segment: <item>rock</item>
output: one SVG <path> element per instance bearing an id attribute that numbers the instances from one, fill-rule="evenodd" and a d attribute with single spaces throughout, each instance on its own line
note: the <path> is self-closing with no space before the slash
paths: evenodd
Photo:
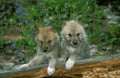
<path id="1" fill-rule="evenodd" d="M 13 69 L 14 70 L 20 70 L 20 65 L 15 65 Z"/>
<path id="2" fill-rule="evenodd" d="M 11 62 L 12 63 L 1 63 L 0 66 L 5 70 L 11 70 L 14 66 L 15 64 Z"/>
<path id="3" fill-rule="evenodd" d="M 0 70 L 0 72 L 3 72 L 5 70 Z"/>
<path id="4" fill-rule="evenodd" d="M 98 53 L 97 46 L 94 44 L 93 44 L 89 46 L 90 50 L 90 55 L 93 56 L 97 53 Z"/>

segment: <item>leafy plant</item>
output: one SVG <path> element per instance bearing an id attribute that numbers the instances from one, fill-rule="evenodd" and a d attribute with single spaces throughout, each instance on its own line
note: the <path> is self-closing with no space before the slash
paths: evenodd
<path id="1" fill-rule="evenodd" d="M 120 39 L 119 34 L 120 36 L 119 29 L 120 30 L 119 26 L 110 25 L 110 26 L 105 23 L 106 18 L 105 17 L 103 10 L 97 5 L 95 0 L 12 0 L 12 6 L 10 6 L 14 9 L 10 15 L 5 15 L 4 19 L 0 21 L 1 22 L 5 22 L 5 26 L 4 27 L 2 26 L 1 29 L 0 33 L 1 33 L 4 35 L 7 28 L 13 28 L 15 27 L 20 34 L 21 36 L 22 34 L 23 38 L 18 40 L 8 40 L 9 49 L 12 50 L 13 54 L 14 54 L 21 60 L 25 60 L 24 58 L 28 57 L 25 55 L 28 54 L 33 54 L 37 51 L 35 50 L 36 46 L 36 43 L 34 39 L 37 33 L 37 27 L 38 23 L 42 24 L 44 26 L 53 26 L 60 34 L 62 23 L 68 20 L 75 19 L 76 19 L 82 22 L 88 35 L 88 38 L 89 42 L 93 44 L 93 43 L 98 45 L 99 46 L 103 46 L 102 43 L 104 43 L 108 45 L 115 45 L 119 43 L 120 43 Z M 3 0 L 1 1 L 4 1 L 3 7 L 6 5 L 7 1 Z M 6 18 L 10 16 L 11 16 L 9 22 Z M 0 45 L 1 46 L 5 45 L 3 44 L 5 43 L 1 44 Z M 2 12 L 2 16 L 4 13 L 5 12 Z M 88 25 L 87 26 L 87 27 L 84 26 Z M 0 40 L 1 42 L 3 41 L 1 40 Z"/>

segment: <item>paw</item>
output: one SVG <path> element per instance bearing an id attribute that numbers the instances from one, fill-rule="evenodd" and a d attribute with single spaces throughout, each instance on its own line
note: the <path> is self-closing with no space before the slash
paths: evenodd
<path id="1" fill-rule="evenodd" d="M 48 73 L 48 75 L 51 75 L 55 72 L 55 68 L 48 67 L 48 71 L 47 69 Z"/>
<path id="2" fill-rule="evenodd" d="M 74 60 L 70 59 L 66 62 L 66 70 L 70 70 L 73 66 L 74 64 Z"/>
<path id="3" fill-rule="evenodd" d="M 30 67 L 29 66 L 29 64 L 24 64 L 19 67 L 21 69 Z"/>

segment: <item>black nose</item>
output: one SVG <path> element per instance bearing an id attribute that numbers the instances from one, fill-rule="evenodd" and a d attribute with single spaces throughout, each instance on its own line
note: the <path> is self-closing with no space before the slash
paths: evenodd
<path id="1" fill-rule="evenodd" d="M 74 46 L 75 45 L 79 44 L 77 42 L 73 42 Z"/>
<path id="2" fill-rule="evenodd" d="M 43 51 L 46 52 L 48 51 L 48 48 L 46 47 L 44 47 Z"/>
<path id="3" fill-rule="evenodd" d="M 44 50 L 44 52 L 47 52 L 47 50 Z"/>

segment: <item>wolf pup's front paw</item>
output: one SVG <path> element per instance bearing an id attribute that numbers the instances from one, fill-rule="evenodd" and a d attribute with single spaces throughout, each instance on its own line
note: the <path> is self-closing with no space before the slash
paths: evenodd
<path id="1" fill-rule="evenodd" d="M 29 64 L 24 64 L 19 67 L 21 69 L 30 67 L 29 66 Z"/>
<path id="2" fill-rule="evenodd" d="M 70 59 L 66 62 L 66 70 L 70 70 L 73 66 L 74 64 L 74 60 Z"/>
<path id="3" fill-rule="evenodd" d="M 48 75 L 51 75 L 55 72 L 55 68 L 48 67 L 48 71 L 47 69 L 48 73 Z"/>

